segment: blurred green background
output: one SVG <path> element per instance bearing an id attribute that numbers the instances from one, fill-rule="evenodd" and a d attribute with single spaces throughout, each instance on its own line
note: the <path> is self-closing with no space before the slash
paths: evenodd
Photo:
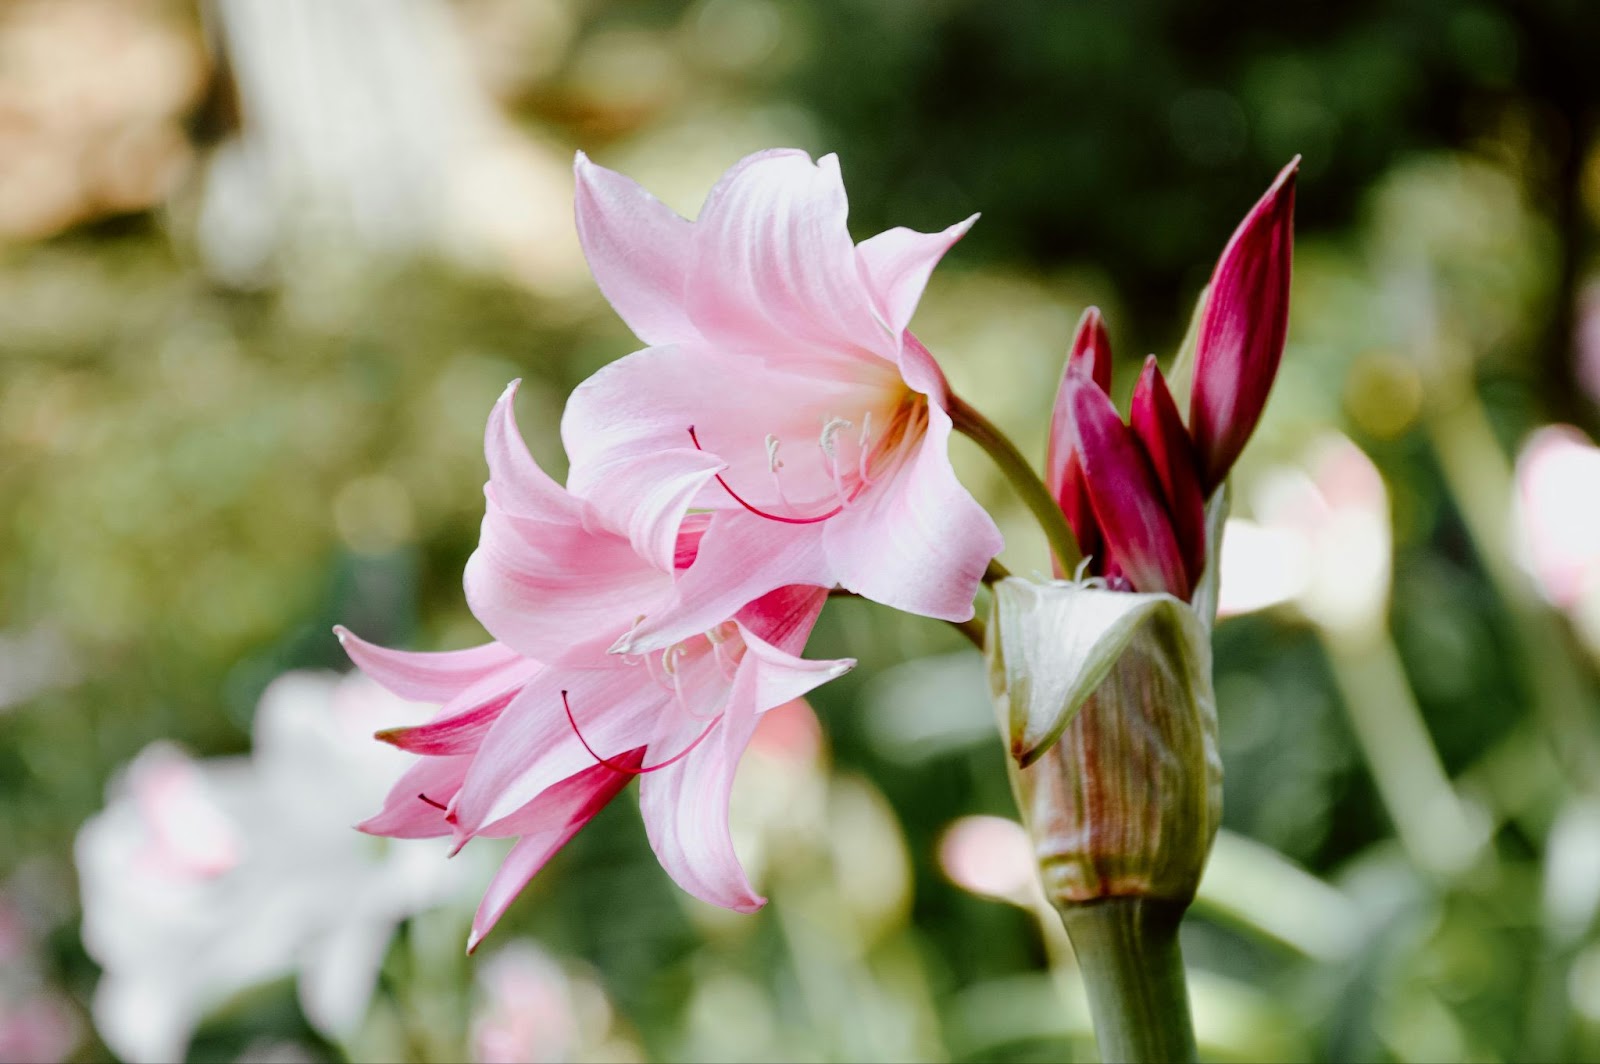
<path id="1" fill-rule="evenodd" d="M 1600 1058 L 1600 457 L 1574 434 L 1547 475 L 1523 451 L 1541 425 L 1599 426 L 1600 14 L 1588 0 L 1409 0 L 1331 5 L 944 0 L 10 0 L 0 4 L 0 1060 L 107 1060 L 126 1020 L 95 1004 L 104 956 L 80 937 L 81 912 L 105 903 L 75 867 L 74 840 L 135 756 L 158 739 L 181 764 L 270 773 L 251 731 L 264 690 L 285 671 L 345 669 L 332 624 L 393 645 L 440 650 L 482 640 L 459 588 L 481 511 L 483 419 L 507 380 L 525 378 L 518 412 L 535 457 L 560 476 L 559 409 L 572 385 L 636 345 L 589 280 L 570 220 L 573 151 L 629 174 L 690 217 L 717 174 L 745 153 L 779 144 L 840 153 L 858 240 L 894 224 L 936 229 L 980 210 L 983 219 L 940 267 L 914 324 L 959 391 L 1041 458 L 1049 403 L 1076 315 L 1091 302 L 1107 310 L 1124 395 L 1141 356 L 1172 353 L 1229 231 L 1288 158 L 1303 153 L 1293 314 L 1283 370 L 1265 421 L 1235 479 L 1237 510 L 1293 561 L 1251 577 L 1272 552 L 1239 552 L 1223 588 L 1274 584 L 1216 632 L 1226 831 L 1184 938 L 1204 1055 L 1217 1060 L 1573 1060 Z M 304 969 L 327 927 L 236 906 L 223 924 L 269 923 L 287 961 L 213 982 L 187 1050 L 192 1059 L 1094 1060 L 1070 952 L 1008 869 L 1012 834 L 975 814 L 1015 817 L 976 653 L 946 627 L 849 600 L 827 609 L 809 654 L 858 657 L 859 669 L 825 688 L 757 751 L 735 797 L 738 838 L 771 905 L 753 918 L 713 911 L 679 893 L 652 859 L 630 797 L 613 805 L 539 877 L 472 961 L 459 955 L 483 875 L 476 866 L 372 945 L 378 980 L 347 1022 L 322 1021 Z M 245 858 L 220 872 L 185 850 L 174 868 L 212 884 L 313 874 L 266 860 L 265 835 L 315 821 L 329 773 L 307 770 L 287 787 L 278 825 L 234 824 Z M 1046 569 L 1042 540 L 995 470 L 961 440 L 957 468 L 1006 530 L 1012 571 Z M 1354 441 L 1382 482 L 1350 497 L 1316 457 L 1332 432 Z M 338 845 L 376 863 L 404 850 L 443 864 L 442 842 L 373 843 L 329 800 Z M 235 959 L 258 945 L 218 935 L 184 939 L 182 963 Z M 152 912 L 147 945 L 118 955 L 131 980 L 175 947 Z M 1322 522 L 1275 518 L 1284 483 L 1317 502 Z M 365 902 L 329 887 L 319 919 L 339 926 Z M 186 839 L 209 838 L 203 801 L 172 814 Z M 124 839 L 161 850 L 160 801 Z"/>

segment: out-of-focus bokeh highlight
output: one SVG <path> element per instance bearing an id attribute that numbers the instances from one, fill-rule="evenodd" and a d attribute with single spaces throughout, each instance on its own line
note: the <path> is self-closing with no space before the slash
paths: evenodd
<path id="1" fill-rule="evenodd" d="M 862 660 L 855 673 L 766 718 L 734 793 L 734 836 L 768 908 L 740 917 L 689 900 L 658 870 L 629 801 L 614 803 L 540 876 L 473 959 L 461 950 L 492 851 L 446 859 L 447 841 L 377 841 L 349 828 L 377 807 L 396 759 L 366 734 L 419 712 L 348 676 L 331 624 L 389 644 L 444 650 L 481 639 L 459 589 L 482 509 L 482 422 L 507 380 L 523 377 L 520 420 L 541 464 L 562 471 L 557 425 L 565 392 L 635 344 L 589 280 L 571 221 L 571 156 L 580 148 L 692 215 L 715 176 L 744 153 L 778 144 L 841 154 L 856 235 L 984 216 L 938 271 L 914 325 L 960 392 L 1041 458 L 1049 403 L 1076 315 L 1091 301 L 1107 310 L 1124 394 L 1145 352 L 1170 356 L 1228 231 L 1288 157 L 1304 154 L 1293 315 L 1278 389 L 1233 484 L 1215 663 L 1227 792 L 1225 826 L 1184 938 L 1203 1053 L 1215 1060 L 1582 1060 L 1600 1055 L 1600 286 L 1599 14 L 1560 0 L 1349 5 L 800 0 L 6 0 L 0 27 L 0 1060 L 1093 1060 L 1093 1041 L 1071 951 L 1028 870 L 977 655 L 950 629 L 853 601 L 830 603 L 811 652 Z M 982 454 L 956 442 L 958 469 L 1004 526 L 1013 571 L 1044 569 L 1043 539 Z"/>

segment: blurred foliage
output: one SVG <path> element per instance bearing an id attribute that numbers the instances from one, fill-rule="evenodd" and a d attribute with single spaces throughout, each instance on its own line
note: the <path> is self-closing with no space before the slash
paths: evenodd
<path id="1" fill-rule="evenodd" d="M 1533 590 L 1507 532 L 1512 456 L 1529 429 L 1556 420 L 1596 425 L 1578 334 L 1600 200 L 1600 17 L 1585 0 L 1412 0 L 1334 5 L 828 0 L 458 0 L 446 12 L 476 104 L 498 116 L 481 165 L 448 169 L 415 202 L 452 194 L 472 210 L 395 243 L 316 213 L 299 228 L 264 213 L 262 269 L 238 270 L 242 229 L 218 230 L 228 148 L 258 129 L 236 73 L 261 66 L 223 31 L 251 4 L 16 0 L 0 7 L 0 891 L 30 913 L 42 977 L 82 1020 L 75 1058 L 103 1059 L 88 1016 L 96 971 L 76 939 L 71 844 L 117 767 L 161 736 L 204 756 L 243 751 L 258 694 L 286 668 L 344 668 L 330 625 L 419 649 L 462 646 L 481 638 L 460 596 L 460 568 L 477 540 L 483 417 L 509 378 L 525 378 L 519 417 L 539 462 L 560 475 L 559 412 L 568 389 L 634 343 L 586 279 L 571 236 L 569 158 L 580 147 L 692 214 L 711 179 L 743 153 L 782 142 L 841 154 L 857 234 L 984 216 L 935 277 L 916 325 L 958 389 L 1037 455 L 1071 322 L 1089 301 L 1106 307 L 1126 383 L 1135 355 L 1171 352 L 1229 230 L 1283 161 L 1304 154 L 1294 314 L 1279 390 L 1238 478 L 1241 489 L 1333 427 L 1370 453 L 1389 489 L 1395 547 L 1392 608 L 1369 635 L 1399 652 L 1393 707 L 1414 702 L 1463 805 L 1488 840 L 1463 869 L 1429 870 L 1401 845 L 1346 703 L 1350 688 L 1329 635 L 1285 609 L 1227 621 L 1216 638 L 1228 829 L 1293 861 L 1251 865 L 1230 849 L 1185 931 L 1203 1045 L 1214 1059 L 1591 1059 L 1600 1054 L 1600 975 L 1596 654 Z M 652 1059 L 1090 1059 L 1093 1049 L 1069 957 L 1032 913 L 961 890 L 939 864 L 939 838 L 958 816 L 1014 813 L 974 656 L 950 630 L 855 601 L 827 610 L 810 654 L 859 658 L 858 671 L 816 693 L 826 742 L 746 800 L 770 908 L 739 918 L 689 902 L 660 871 L 627 802 L 605 812 L 528 890 L 484 952 L 529 936 L 605 989 L 624 1039 Z M 310 1032 L 287 985 L 264 987 L 212 1019 L 192 1047 L 193 1060 L 289 1049 L 305 1057 L 459 1059 L 477 999 L 459 910 L 413 920 L 391 948 L 367 1028 L 339 1047 Z M 1013 571 L 1042 568 L 1042 540 L 976 449 L 957 443 L 958 468 L 1006 529 Z M 474 147 L 441 161 L 418 148 L 403 164 L 454 168 Z"/>

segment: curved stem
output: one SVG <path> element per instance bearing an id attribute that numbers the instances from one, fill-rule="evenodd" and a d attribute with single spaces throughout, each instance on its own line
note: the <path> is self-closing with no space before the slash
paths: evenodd
<path id="1" fill-rule="evenodd" d="M 984 622 L 975 617 L 963 622 L 952 621 L 946 622 L 961 633 L 980 651 L 985 650 L 986 626 Z"/>
<path id="2" fill-rule="evenodd" d="M 1063 572 L 1070 573 L 1075 570 L 1081 558 L 1076 539 L 1059 506 L 1042 481 L 1009 438 L 975 409 L 953 393 L 949 400 L 949 412 L 956 429 L 971 439 L 990 456 L 1032 512 L 1046 536 Z"/>
<path id="3" fill-rule="evenodd" d="M 1156 898 L 1119 897 L 1059 907 L 1086 985 L 1101 1059 L 1105 1062 L 1140 1062 L 1144 1064 L 1197 1061 L 1197 1053 L 1177 932 L 1184 905 Z"/>

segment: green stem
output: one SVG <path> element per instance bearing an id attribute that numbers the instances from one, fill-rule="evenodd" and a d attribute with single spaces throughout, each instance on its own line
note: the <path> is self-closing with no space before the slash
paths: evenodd
<path id="1" fill-rule="evenodd" d="M 1466 871 L 1477 858 L 1483 839 L 1460 802 L 1433 743 L 1410 686 L 1402 661 L 1383 620 L 1370 627 L 1343 629 L 1324 626 L 1321 631 L 1336 686 L 1344 700 L 1354 735 L 1370 770 L 1381 801 L 1393 821 L 1402 846 L 1417 865 L 1431 873 L 1450 877 Z"/>
<path id="2" fill-rule="evenodd" d="M 1178 928 L 1185 906 L 1163 899 L 1123 897 L 1059 906 L 1084 979 L 1102 1061 L 1147 1064 L 1197 1061 L 1197 1052 L 1178 938 Z"/>
<path id="3" fill-rule="evenodd" d="M 1042 481 L 1009 438 L 975 409 L 953 393 L 949 402 L 949 412 L 956 429 L 971 439 L 990 456 L 1032 512 L 1048 540 L 1064 574 L 1075 572 L 1081 557 L 1075 537 L 1059 505 Z"/>
<path id="4" fill-rule="evenodd" d="M 952 621 L 946 622 L 959 631 L 980 651 L 985 650 L 986 623 L 975 617 L 961 622 Z"/>

